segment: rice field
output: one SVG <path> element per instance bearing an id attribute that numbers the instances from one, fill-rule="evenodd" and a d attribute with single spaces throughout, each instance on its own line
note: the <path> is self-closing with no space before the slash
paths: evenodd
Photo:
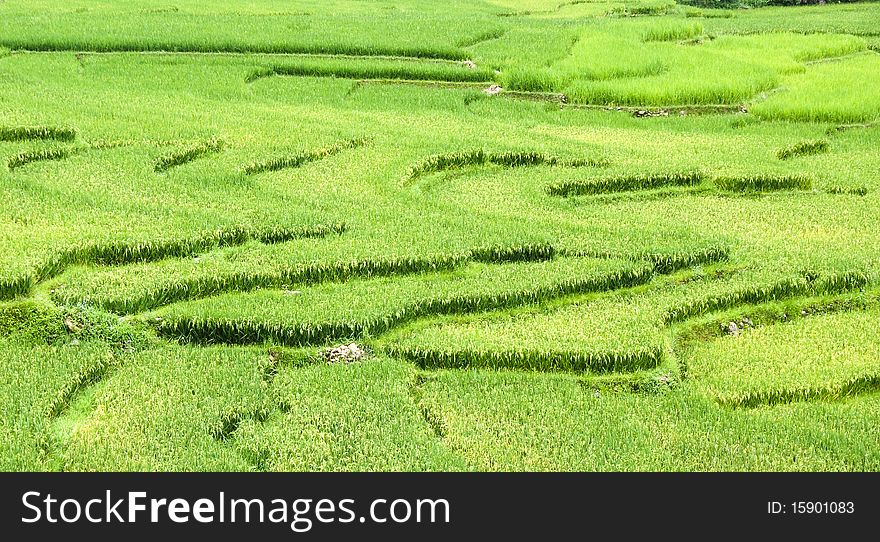
<path id="1" fill-rule="evenodd" d="M 719 0 L 564 1 L 534 0 L 228 1 L 159 2 L 6 0 L 0 11 L 0 471 L 372 471 L 395 470 L 880 471 L 880 211 L 880 7 L 871 3 L 748 6 Z"/>

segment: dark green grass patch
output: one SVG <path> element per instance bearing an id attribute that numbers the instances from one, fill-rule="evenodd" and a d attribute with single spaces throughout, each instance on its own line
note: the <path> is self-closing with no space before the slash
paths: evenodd
<path id="1" fill-rule="evenodd" d="M 59 160 L 64 159 L 79 151 L 77 149 L 66 147 L 61 147 L 57 148 L 42 149 L 20 153 L 7 159 L 6 165 L 9 170 L 13 170 L 34 162 L 44 161 Z"/>
<path id="2" fill-rule="evenodd" d="M 807 140 L 779 149 L 776 154 L 777 158 L 784 160 L 799 156 L 805 156 L 818 154 L 827 152 L 830 146 L 827 140 Z"/>
<path id="3" fill-rule="evenodd" d="M 48 303 L 32 300 L 24 300 L 0 304 L 0 337 L 12 336 L 22 339 L 39 342 L 52 343 L 68 334 L 63 325 L 61 310 Z"/>
<path id="4" fill-rule="evenodd" d="M 67 127 L 45 126 L 0 126 L 0 141 L 13 141 L 46 140 L 71 141 L 75 139 L 77 134 L 75 129 Z"/>
<path id="5" fill-rule="evenodd" d="M 242 344 L 271 342 L 295 346 L 379 334 L 408 321 L 431 315 L 468 313 L 536 303 L 567 295 L 627 287 L 647 282 L 653 275 L 652 266 L 622 260 L 561 258 L 551 261 L 526 262 L 488 265 L 474 264 L 451 272 L 419 274 L 392 279 L 378 278 L 320 285 L 291 291 L 260 291 L 248 294 L 231 294 L 172 305 L 144 317 L 164 336 L 198 342 Z"/>
<path id="6" fill-rule="evenodd" d="M 274 76 L 332 77 L 365 80 L 447 81 L 452 82 L 491 82 L 494 77 L 492 71 L 484 68 L 469 68 L 460 63 L 440 62 L 416 62 L 411 60 L 375 59 L 368 60 L 355 58 L 340 59 L 326 58 L 306 58 L 292 59 L 254 72 L 248 76 L 247 81 L 251 82 L 261 78 Z"/>
<path id="7" fill-rule="evenodd" d="M 803 175 L 786 175 L 756 174 L 756 175 L 721 177 L 714 178 L 715 185 L 722 190 L 737 192 L 765 192 L 795 190 L 810 190 L 813 186 L 813 181 L 810 177 Z"/>
<path id="8" fill-rule="evenodd" d="M 211 231 L 188 239 L 154 240 L 138 243 L 123 242 L 104 244 L 97 244 L 67 251 L 59 255 L 51 262 L 43 266 L 39 272 L 40 279 L 45 280 L 61 272 L 69 266 L 79 264 L 116 265 L 153 261 L 169 258 L 190 256 L 216 248 L 238 245 L 254 240 L 264 243 L 279 243 L 301 238 L 321 238 L 333 234 L 342 234 L 347 227 L 343 224 L 331 224 L 294 227 L 280 227 L 256 228 L 239 226 Z"/>
<path id="9" fill-rule="evenodd" d="M 545 189 L 550 195 L 559 196 L 593 195 L 598 194 L 630 191 L 649 190 L 668 186 L 689 187 L 696 186 L 702 183 L 705 178 L 703 174 L 695 171 L 687 172 L 663 173 L 612 177 L 584 180 L 568 181 L 550 185 Z"/>
<path id="10" fill-rule="evenodd" d="M 405 177 L 406 182 L 411 182 L 422 176 L 443 171 L 465 168 L 469 166 L 496 165 L 507 167 L 549 166 L 572 167 L 604 167 L 608 163 L 602 159 L 565 159 L 536 152 L 488 152 L 482 149 L 430 156 L 409 168 Z"/>
<path id="11" fill-rule="evenodd" d="M 288 168 L 296 168 L 308 163 L 323 159 L 339 153 L 345 150 L 357 148 L 367 144 L 368 140 L 363 138 L 346 140 L 315 150 L 303 152 L 297 155 L 276 157 L 263 161 L 255 162 L 247 165 L 242 168 L 243 174 L 250 175 L 266 172 L 275 171 Z"/>
<path id="12" fill-rule="evenodd" d="M 164 172 L 171 168 L 190 162 L 205 155 L 220 152 L 224 145 L 222 141 L 216 139 L 213 139 L 164 155 L 157 159 L 154 165 L 154 169 L 157 173 Z"/>

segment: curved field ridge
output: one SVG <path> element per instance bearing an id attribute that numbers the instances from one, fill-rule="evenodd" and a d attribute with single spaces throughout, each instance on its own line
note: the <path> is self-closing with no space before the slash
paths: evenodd
<path id="1" fill-rule="evenodd" d="M 719 190 L 735 192 L 762 192 L 796 190 L 810 190 L 814 184 L 812 178 L 805 175 L 783 175 L 761 174 L 738 176 L 709 177 L 702 173 L 695 172 L 654 173 L 583 180 L 566 181 L 549 185 L 545 189 L 549 195 L 565 197 L 587 195 L 593 195 L 650 190 L 667 187 L 695 187 L 710 179 Z"/>
<path id="2" fill-rule="evenodd" d="M 224 144 L 221 140 L 216 139 L 212 139 L 188 147 L 184 149 L 172 152 L 158 158 L 154 164 L 154 171 L 158 173 L 164 172 L 174 167 L 190 162 L 208 154 L 217 153 L 223 150 Z"/>
<path id="3" fill-rule="evenodd" d="M 810 190 L 813 185 L 813 181 L 811 177 L 803 175 L 784 175 L 758 174 L 758 175 L 722 177 L 715 178 L 714 181 L 717 187 L 723 190 L 737 192 L 762 192 L 796 190 Z"/>
<path id="4" fill-rule="evenodd" d="M 502 315 L 462 322 L 445 322 L 424 326 L 392 340 L 385 348 L 388 354 L 408 360 L 423 368 L 500 368 L 543 371 L 564 371 L 600 373 L 614 371 L 628 372 L 654 368 L 662 363 L 666 349 L 658 318 L 645 318 L 637 311 L 610 311 L 614 302 L 599 300 L 591 303 L 569 305 L 555 310 L 510 316 Z"/>
<path id="5" fill-rule="evenodd" d="M 19 287 L 26 284 L 28 289 L 37 283 L 62 273 L 68 266 L 89 264 L 106 265 L 118 265 L 159 260 L 169 258 L 190 256 L 219 247 L 239 245 L 252 240 L 270 244 L 303 238 L 319 238 L 334 234 L 342 234 L 346 229 L 346 224 L 339 224 L 292 227 L 280 227 L 258 228 L 238 226 L 212 231 L 187 239 L 165 240 L 153 240 L 136 243 L 124 241 L 115 243 L 94 244 L 68 250 L 56 255 L 50 262 L 45 263 L 38 268 L 33 276 L 20 279 Z"/>
<path id="6" fill-rule="evenodd" d="M 0 141 L 16 141 L 39 140 L 73 141 L 77 135 L 75 128 L 54 126 L 0 126 Z"/>
<path id="7" fill-rule="evenodd" d="M 808 400 L 833 400 L 880 389 L 880 314 L 876 310 L 863 312 L 844 312 L 797 319 L 792 322 L 744 330 L 740 336 L 727 336 L 697 347 L 688 355 L 689 375 L 703 392 L 721 404 L 736 407 L 753 407 Z"/>
<path id="8" fill-rule="evenodd" d="M 52 293 L 54 300 L 61 304 L 89 303 L 118 314 L 128 314 L 150 310 L 178 301 L 197 299 L 231 291 L 248 291 L 260 288 L 280 288 L 295 285 L 347 280 L 353 278 L 398 275 L 452 269 L 469 261 L 489 263 L 537 261 L 552 259 L 555 251 L 551 245 L 527 244 L 522 245 L 478 247 L 463 252 L 401 257 L 374 257 L 350 260 L 292 262 L 283 266 L 264 269 L 241 270 L 220 274 L 196 274 L 133 289 L 127 285 L 124 289 L 111 291 L 100 280 L 94 284 L 84 285 L 82 280 L 56 287 Z"/>
<path id="9" fill-rule="evenodd" d="M 487 69 L 474 67 L 470 68 L 461 63 L 455 64 L 447 62 L 427 61 L 418 62 L 411 60 L 342 58 L 344 59 L 322 58 L 298 58 L 252 72 L 246 79 L 248 83 L 262 78 L 274 76 L 329 77 L 365 80 L 392 80 L 490 83 L 494 78 L 492 71 Z"/>
<path id="10" fill-rule="evenodd" d="M 366 138 L 359 138 L 346 140 L 315 150 L 303 152 L 297 155 L 276 157 L 262 161 L 256 162 L 246 165 L 242 168 L 242 172 L 246 175 L 250 175 L 290 168 L 296 168 L 308 163 L 326 158 L 339 153 L 345 150 L 357 148 L 366 145 L 368 141 Z"/>
<path id="11" fill-rule="evenodd" d="M 24 152 L 8 158 L 6 164 L 8 169 L 11 171 L 31 163 L 42 161 L 62 160 L 82 150 L 82 148 L 61 147 L 57 148 L 42 149 Z"/>
<path id="12" fill-rule="evenodd" d="M 702 173 L 696 171 L 686 172 L 664 173 L 610 177 L 587 180 L 569 181 L 550 185 L 545 189 L 549 195 L 559 196 L 590 195 L 608 193 L 645 190 L 671 186 L 693 187 L 702 183 L 705 177 Z"/>
<path id="13" fill-rule="evenodd" d="M 862 273 L 850 272 L 817 277 L 817 273 L 807 273 L 803 276 L 762 284 L 746 285 L 706 295 L 678 301 L 666 310 L 662 317 L 663 322 L 667 325 L 687 320 L 708 313 L 737 306 L 805 296 L 839 293 L 863 288 L 873 283 L 872 278 Z"/>
<path id="14" fill-rule="evenodd" d="M 161 336 L 206 343 L 252 344 L 270 341 L 295 346 L 382 333 L 405 322 L 431 315 L 469 313 L 536 303 L 566 295 L 623 288 L 645 283 L 653 276 L 653 266 L 620 260 L 574 259 L 562 258 L 548 261 L 486 265 L 473 264 L 449 273 L 431 273 L 400 277 L 394 280 L 380 278 L 310 287 L 295 291 L 261 291 L 248 294 L 232 294 L 169 306 L 144 318 L 155 325 Z"/>
<path id="15" fill-rule="evenodd" d="M 805 156 L 818 154 L 827 152 L 830 146 L 827 140 L 807 140 L 779 149 L 776 154 L 780 160 L 787 160 L 799 156 Z"/>
<path id="16" fill-rule="evenodd" d="M 536 152 L 488 152 L 482 149 L 430 156 L 409 168 L 404 178 L 405 182 L 411 182 L 425 175 L 444 171 L 464 168 L 470 166 L 497 165 L 505 167 L 554 166 L 578 168 L 579 167 L 604 167 L 608 165 L 604 159 L 567 159 Z"/>

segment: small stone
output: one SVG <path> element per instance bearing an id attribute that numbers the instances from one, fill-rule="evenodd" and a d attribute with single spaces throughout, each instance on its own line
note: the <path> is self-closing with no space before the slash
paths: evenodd
<path id="1" fill-rule="evenodd" d="M 469 60 L 465 60 L 463 63 L 464 66 L 470 69 L 475 69 L 478 67 L 477 66 L 473 61 Z"/>
<path id="2" fill-rule="evenodd" d="M 727 329 L 728 333 L 732 335 L 738 335 L 739 333 L 739 329 L 736 323 L 732 321 L 731 320 L 728 324 Z"/>
<path id="3" fill-rule="evenodd" d="M 493 84 L 483 90 L 484 93 L 488 95 L 496 95 L 502 92 L 504 90 L 501 86 Z"/>
<path id="4" fill-rule="evenodd" d="M 348 363 L 361 360 L 367 355 L 367 351 L 355 343 L 351 343 L 347 345 L 341 345 L 324 350 L 323 355 L 329 364 L 337 363 Z"/>
<path id="5" fill-rule="evenodd" d="M 70 316 L 66 316 L 63 321 L 64 324 L 70 333 L 78 333 L 82 329 L 80 325 L 73 321 L 73 320 Z"/>

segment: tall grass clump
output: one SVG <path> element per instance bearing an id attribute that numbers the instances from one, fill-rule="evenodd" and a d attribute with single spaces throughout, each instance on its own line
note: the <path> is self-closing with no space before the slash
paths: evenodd
<path id="1" fill-rule="evenodd" d="M 813 122 L 858 123 L 869 122 L 880 119 L 880 90 L 880 54 L 864 54 L 836 61 L 810 65 L 803 74 L 790 76 L 785 83 L 786 91 L 775 93 L 766 100 L 756 104 L 751 111 L 763 119 Z"/>

